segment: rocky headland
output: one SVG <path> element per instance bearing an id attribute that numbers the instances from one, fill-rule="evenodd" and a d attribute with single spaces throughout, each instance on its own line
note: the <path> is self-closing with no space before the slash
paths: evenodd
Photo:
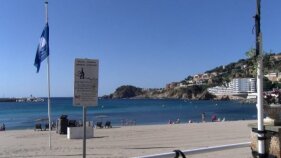
<path id="1" fill-rule="evenodd" d="M 159 99 L 180 99 L 201 100 L 208 100 L 216 98 L 217 97 L 207 92 L 207 90 L 202 88 L 201 86 L 196 86 L 196 85 L 189 87 L 182 88 L 160 89 L 148 89 L 140 88 L 133 86 L 129 85 L 125 85 L 118 88 L 117 88 L 115 92 L 109 95 L 103 96 L 103 98 L 108 99 Z"/>

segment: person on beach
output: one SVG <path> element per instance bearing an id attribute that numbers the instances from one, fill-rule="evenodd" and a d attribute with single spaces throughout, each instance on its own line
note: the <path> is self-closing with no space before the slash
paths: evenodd
<path id="1" fill-rule="evenodd" d="M 174 123 L 170 120 L 169 119 L 168 124 L 172 124 Z"/>
<path id="2" fill-rule="evenodd" d="M 212 122 L 216 122 L 217 121 L 217 117 L 214 113 L 211 118 Z"/>
<path id="3" fill-rule="evenodd" d="M 205 122 L 205 113 L 204 111 L 201 115 L 201 118 L 202 122 Z"/>
<path id="4" fill-rule="evenodd" d="M 178 118 L 176 122 L 176 124 L 179 124 L 180 123 L 180 119 Z"/>

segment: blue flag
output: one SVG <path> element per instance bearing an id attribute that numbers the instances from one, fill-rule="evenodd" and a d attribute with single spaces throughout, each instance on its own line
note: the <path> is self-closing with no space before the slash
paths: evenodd
<path id="1" fill-rule="evenodd" d="M 37 49 L 34 65 L 37 69 L 37 74 L 39 71 L 41 62 L 46 58 L 49 56 L 49 28 L 48 23 L 47 23 L 41 35 L 39 43 Z"/>

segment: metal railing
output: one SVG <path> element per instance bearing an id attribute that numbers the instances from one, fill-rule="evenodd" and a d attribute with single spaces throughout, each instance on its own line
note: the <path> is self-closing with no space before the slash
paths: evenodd
<path id="1" fill-rule="evenodd" d="M 186 155 L 201 154 L 203 153 L 217 151 L 225 150 L 230 149 L 238 148 L 249 147 L 250 142 L 245 142 L 241 143 L 231 144 L 217 146 L 205 147 L 194 149 L 187 150 L 181 151 Z M 144 156 L 132 157 L 135 158 L 172 158 L 176 156 L 176 153 L 174 152 L 167 152 L 169 153 L 165 153 L 150 155 Z"/>

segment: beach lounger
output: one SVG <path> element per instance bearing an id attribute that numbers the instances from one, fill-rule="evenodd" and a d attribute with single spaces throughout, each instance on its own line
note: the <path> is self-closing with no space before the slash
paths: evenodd
<path id="1" fill-rule="evenodd" d="M 5 131 L 5 124 L 3 123 L 0 127 L 0 131 Z"/>
<path id="2" fill-rule="evenodd" d="M 97 122 L 96 125 L 96 127 L 103 128 L 102 123 L 103 122 Z"/>
<path id="3" fill-rule="evenodd" d="M 35 124 L 35 126 L 34 131 L 38 130 L 42 131 L 42 128 L 41 124 Z"/>
<path id="4" fill-rule="evenodd" d="M 112 128 L 111 123 L 110 121 L 106 121 L 105 126 L 105 128 Z"/>
<path id="5" fill-rule="evenodd" d="M 49 124 L 47 123 L 46 122 L 44 130 L 47 131 L 45 130 L 49 130 Z M 52 126 L 51 129 L 52 131 Z"/>

